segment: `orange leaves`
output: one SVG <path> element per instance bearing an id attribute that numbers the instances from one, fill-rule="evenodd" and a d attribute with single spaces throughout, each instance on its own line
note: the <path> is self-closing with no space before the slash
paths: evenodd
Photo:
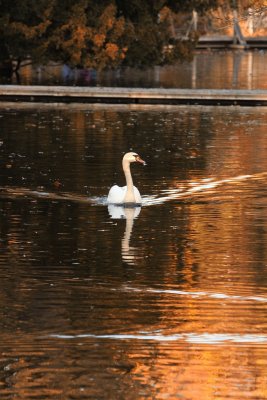
<path id="1" fill-rule="evenodd" d="M 127 38 L 126 20 L 122 17 L 117 17 L 117 10 L 115 4 L 110 4 L 103 9 L 99 17 L 94 25 L 92 23 L 89 37 L 89 41 L 93 45 L 88 48 L 86 62 L 87 60 L 87 65 L 99 69 L 109 67 L 113 67 L 120 64 L 125 57 L 128 48 L 126 45 L 127 41 L 126 36 Z"/>
<path id="2" fill-rule="evenodd" d="M 112 61 L 116 60 L 116 59 L 118 56 L 119 51 L 119 47 L 116 44 L 112 43 L 107 43 L 106 46 L 106 51 L 107 55 Z"/>
<path id="3" fill-rule="evenodd" d="M 52 42 L 58 54 L 62 54 L 69 65 L 101 69 L 108 67 L 114 67 L 120 64 L 124 58 L 128 49 L 127 42 L 127 25 L 125 19 L 117 16 L 117 10 L 115 4 L 110 4 L 105 7 L 103 5 L 96 8 L 85 7 L 85 0 L 78 0 L 75 4 L 70 7 L 68 11 L 67 18 L 64 19 L 64 23 L 60 25 L 54 30 Z"/>
<path id="4" fill-rule="evenodd" d="M 47 20 L 35 26 L 30 26 L 26 24 L 19 22 L 14 22 L 9 25 L 9 28 L 11 32 L 22 34 L 25 38 L 29 40 L 34 38 L 39 37 L 44 34 L 51 23 L 51 21 Z"/>
<path id="5" fill-rule="evenodd" d="M 103 46 L 104 42 L 105 42 L 106 36 L 103 34 L 101 34 L 97 33 L 99 34 L 95 34 L 93 38 L 93 43 L 94 41 L 95 46 L 99 47 Z"/>
<path id="6" fill-rule="evenodd" d="M 124 35 L 125 31 L 125 21 L 123 17 L 116 18 L 116 9 L 115 5 L 111 4 L 104 9 L 99 19 L 94 33 L 94 37 L 93 42 L 98 46 L 105 46 L 109 42 L 116 43 Z"/>
<path id="7" fill-rule="evenodd" d="M 103 10 L 102 14 L 99 19 L 99 24 L 101 28 L 102 29 L 107 32 L 108 31 L 112 29 L 113 29 L 114 25 L 116 22 L 116 7 L 114 4 L 110 4 Z"/>
<path id="8" fill-rule="evenodd" d="M 75 32 L 75 38 L 78 43 L 83 43 L 85 40 L 87 35 L 87 31 L 86 27 L 82 26 L 78 26 Z"/>
<path id="9" fill-rule="evenodd" d="M 114 17 L 112 18 L 107 18 L 106 25 L 106 27 L 108 30 L 113 28 L 114 22 Z"/>

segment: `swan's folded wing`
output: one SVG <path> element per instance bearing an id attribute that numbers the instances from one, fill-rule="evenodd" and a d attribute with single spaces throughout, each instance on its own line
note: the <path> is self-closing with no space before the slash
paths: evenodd
<path id="1" fill-rule="evenodd" d="M 126 186 L 122 187 L 117 186 L 119 185 L 115 185 L 111 187 L 111 188 L 108 195 L 107 202 L 110 204 L 121 204 L 123 203 L 126 191 Z"/>

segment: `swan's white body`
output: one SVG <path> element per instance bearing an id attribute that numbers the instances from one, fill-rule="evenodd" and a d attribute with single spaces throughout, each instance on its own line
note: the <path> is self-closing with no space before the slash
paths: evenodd
<path id="1" fill-rule="evenodd" d="M 126 195 L 127 191 L 127 186 L 121 187 L 117 186 L 119 185 L 114 185 L 110 190 L 108 195 L 108 199 L 107 200 L 109 204 L 122 204 L 127 203 L 125 200 Z M 134 196 L 133 201 L 129 201 L 127 202 L 141 204 L 141 196 L 139 191 L 134 185 L 133 188 Z"/>
<path id="2" fill-rule="evenodd" d="M 125 176 L 126 182 L 126 186 L 122 187 L 115 185 L 110 189 L 107 200 L 108 204 L 121 204 L 119 205 L 126 204 L 124 205 L 131 204 L 136 205 L 141 204 L 141 196 L 139 191 L 133 184 L 130 168 L 130 163 L 135 162 L 139 162 L 145 165 L 145 162 L 135 153 L 131 152 L 124 155 L 122 162 L 122 165 Z"/>

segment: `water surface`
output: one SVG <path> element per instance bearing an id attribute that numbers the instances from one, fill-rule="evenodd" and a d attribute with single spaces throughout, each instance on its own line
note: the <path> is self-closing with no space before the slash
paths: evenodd
<path id="1" fill-rule="evenodd" d="M 215 107 L 109 106 L 5 105 L 0 109 L 0 151 L 1 155 L 0 222 L 1 379 L 0 394 L 3 399 L 189 399 L 265 399 L 267 395 L 267 321 L 266 317 L 267 295 L 267 213 L 266 108 Z M 133 165 L 132 170 L 135 183 L 144 197 L 141 209 L 108 208 L 105 199 L 112 183 L 125 184 L 120 164 L 123 154 L 131 149 L 138 152 L 147 162 L 148 166 Z"/>
<path id="2" fill-rule="evenodd" d="M 197 52 L 194 56 L 192 62 L 183 62 L 168 66 L 143 69 L 125 68 L 114 70 L 98 72 L 94 70 L 71 69 L 66 66 L 58 65 L 54 65 L 49 67 L 33 66 L 29 65 L 21 69 L 20 80 L 20 84 L 51 85 L 105 86 L 112 87 L 135 87 L 156 88 L 160 87 L 167 88 L 201 89 L 267 89 L 267 73 L 266 69 L 267 55 L 267 51 L 263 50 L 259 50 L 249 51 L 245 50 L 239 51 L 207 51 Z M 10 83 L 14 84 L 18 83 L 15 74 Z"/>

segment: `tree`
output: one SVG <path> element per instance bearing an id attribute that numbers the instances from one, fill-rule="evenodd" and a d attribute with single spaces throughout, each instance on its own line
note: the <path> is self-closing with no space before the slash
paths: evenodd
<path id="1" fill-rule="evenodd" d="M 0 63 L 9 70 L 13 69 L 18 70 L 23 60 L 28 60 L 34 63 L 44 64 L 50 61 L 55 61 L 73 66 L 88 67 L 99 69 L 121 65 L 148 66 L 173 62 L 179 58 L 184 58 L 189 56 L 195 43 L 195 36 L 186 41 L 176 38 L 173 33 L 168 12 L 162 12 L 169 9 L 169 13 L 184 10 L 196 9 L 202 12 L 216 4 L 216 0 L 115 0 L 103 0 L 96 2 L 92 0 L 11 0 L 0 0 Z"/>
<path id="2" fill-rule="evenodd" d="M 177 13 L 182 12 L 191 12 L 194 10 L 202 14 L 212 8 L 216 8 L 218 5 L 219 0 L 185 0 L 187 1 L 179 0 L 167 0 L 166 2 L 166 6 L 170 8 L 173 12 Z"/>
<path id="3" fill-rule="evenodd" d="M 64 12 L 60 11 L 59 2 L 57 4 L 54 11 L 54 18 L 49 30 L 49 39 L 48 54 L 50 59 L 63 62 L 73 66 L 90 67 L 100 69 L 108 66 L 113 67 L 120 64 L 124 60 L 127 50 L 127 37 L 131 31 L 130 27 L 123 16 L 117 16 L 117 12 L 116 5 L 112 2 L 102 1 L 96 5 L 94 1 L 85 0 L 81 0 L 77 2 L 69 1 L 69 4 L 64 4 Z"/>
<path id="4" fill-rule="evenodd" d="M 8 65 L 11 67 L 15 63 L 15 71 L 19 69 L 21 61 L 30 58 L 33 62 L 45 60 L 45 56 L 47 44 L 47 38 L 46 34 L 51 22 L 51 18 L 53 10 L 54 0 L 38 0 L 38 3 L 34 0 L 14 0 L 11 6 L 9 0 L 0 0 L 0 40 L 2 49 L 1 56 L 2 65 Z"/>

